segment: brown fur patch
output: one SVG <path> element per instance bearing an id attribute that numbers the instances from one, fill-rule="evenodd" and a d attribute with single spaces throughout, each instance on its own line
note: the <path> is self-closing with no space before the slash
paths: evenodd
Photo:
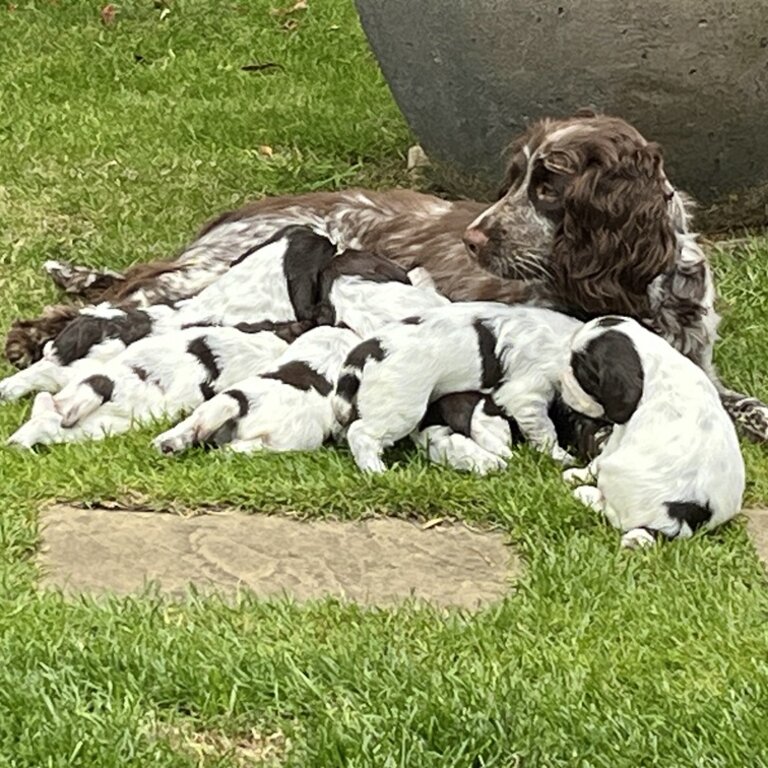
<path id="1" fill-rule="evenodd" d="M 16 320 L 12 325 L 6 337 L 5 356 L 13 365 L 19 368 L 24 368 L 41 359 L 44 345 L 61 333 L 64 329 L 78 314 L 79 307 L 71 305 L 53 305 L 45 308 L 41 316 L 32 320 Z"/>

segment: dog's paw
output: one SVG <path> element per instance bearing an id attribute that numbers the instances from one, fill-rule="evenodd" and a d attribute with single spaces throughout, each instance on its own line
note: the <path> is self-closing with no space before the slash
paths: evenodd
<path id="1" fill-rule="evenodd" d="M 648 547 L 653 545 L 655 541 L 653 534 L 645 528 L 636 528 L 628 531 L 621 537 L 621 548 L 636 549 Z"/>
<path id="2" fill-rule="evenodd" d="M 588 507 L 598 512 L 604 512 L 605 502 L 602 492 L 594 486 L 583 485 L 573 489 L 573 496 L 583 504 Z"/>
<path id="3" fill-rule="evenodd" d="M 388 469 L 381 458 L 377 456 L 370 456 L 360 459 L 356 459 L 359 470 L 364 473 L 378 474 L 383 473 Z"/>
<path id="4" fill-rule="evenodd" d="M 564 466 L 569 467 L 577 463 L 577 461 L 570 453 L 558 446 L 551 449 L 550 455 L 554 460 Z"/>
<path id="5" fill-rule="evenodd" d="M 587 484 L 592 480 L 591 474 L 587 468 L 569 468 L 562 473 L 562 480 L 567 484 L 573 486 Z"/>
<path id="6" fill-rule="evenodd" d="M 0 380 L 0 402 L 12 402 L 17 400 L 25 394 L 25 388 L 13 382 L 13 376 Z"/>
<path id="7" fill-rule="evenodd" d="M 155 437 L 152 441 L 152 445 L 160 454 L 167 455 L 183 452 L 188 446 L 188 442 L 182 436 L 174 435 L 170 432 L 166 432 Z"/>

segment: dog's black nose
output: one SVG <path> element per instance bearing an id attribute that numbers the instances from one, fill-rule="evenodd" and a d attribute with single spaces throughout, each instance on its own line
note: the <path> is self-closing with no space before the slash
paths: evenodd
<path id="1" fill-rule="evenodd" d="M 475 257 L 477 257 L 482 249 L 488 242 L 488 236 L 481 230 L 477 228 L 468 228 L 465 232 L 463 238 L 465 245 L 471 254 Z"/>

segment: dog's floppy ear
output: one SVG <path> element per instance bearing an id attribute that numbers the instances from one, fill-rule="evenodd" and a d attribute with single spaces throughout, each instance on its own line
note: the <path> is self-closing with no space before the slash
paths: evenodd
<path id="1" fill-rule="evenodd" d="M 574 374 L 581 388 L 603 407 L 605 418 L 614 423 L 623 424 L 629 420 L 637 407 L 643 391 L 644 374 L 641 361 L 633 342 L 626 334 L 616 330 L 608 330 L 588 342 L 584 348 L 572 354 L 571 362 Z"/>

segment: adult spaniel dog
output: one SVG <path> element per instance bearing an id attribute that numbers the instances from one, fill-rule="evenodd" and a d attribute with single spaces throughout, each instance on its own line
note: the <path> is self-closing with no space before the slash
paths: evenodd
<path id="1" fill-rule="evenodd" d="M 708 261 L 688 227 L 688 203 L 666 178 L 660 150 L 624 120 L 583 110 L 568 119 L 545 119 L 535 123 L 511 145 L 510 160 L 498 201 L 490 206 L 470 201 L 451 202 L 409 190 L 322 192 L 264 199 L 224 214 L 207 224 L 196 238 L 176 259 L 134 266 L 122 274 L 111 271 L 98 272 L 53 261 L 45 265 L 53 278 L 65 291 L 89 301 L 109 301 L 125 307 L 171 302 L 196 294 L 229 268 L 243 253 L 287 225 L 304 224 L 329 237 L 341 250 L 358 249 L 389 257 L 407 269 L 426 267 L 440 291 L 453 300 L 496 300 L 510 303 L 523 302 L 558 309 L 584 319 L 606 314 L 629 315 L 656 332 L 707 372 L 716 384 L 727 410 L 748 436 L 760 441 L 768 441 L 768 407 L 756 399 L 727 390 L 718 379 L 711 360 L 718 319 L 714 306 L 715 293 Z M 75 307 L 60 304 L 36 320 L 15 322 L 7 337 L 6 356 L 19 367 L 39 359 L 43 345 L 77 312 Z"/>

